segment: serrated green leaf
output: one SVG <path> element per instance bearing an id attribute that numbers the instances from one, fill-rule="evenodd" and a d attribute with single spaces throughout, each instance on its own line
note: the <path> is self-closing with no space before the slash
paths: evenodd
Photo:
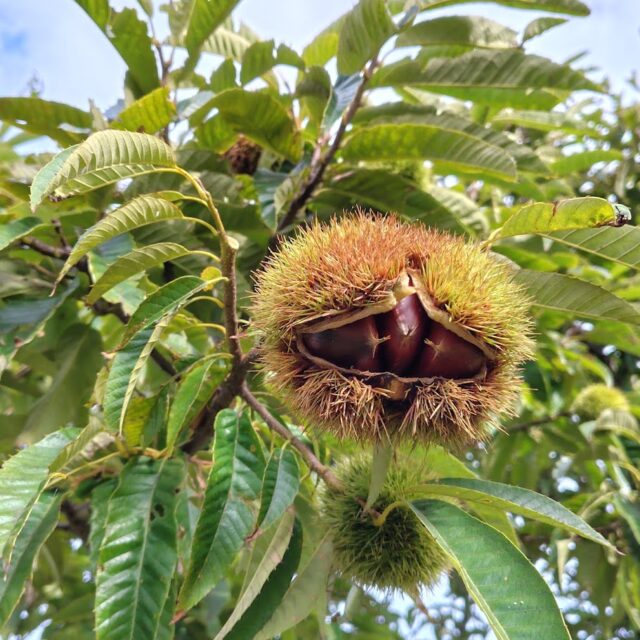
<path id="1" fill-rule="evenodd" d="M 10 563 L 0 575 L 0 628 L 5 625 L 20 600 L 25 584 L 32 572 L 34 560 L 41 547 L 53 531 L 57 523 L 59 506 L 63 496 L 52 493 L 43 493 L 30 511 L 28 517 L 17 538 Z"/>
<path id="2" fill-rule="evenodd" d="M 145 365 L 169 320 L 170 316 L 166 316 L 155 325 L 146 327 L 133 336 L 124 348 L 117 352 L 110 369 L 106 384 L 103 405 L 105 420 L 110 429 L 122 433 L 127 409 L 135 388 L 136 382 L 142 368 Z"/>
<path id="3" fill-rule="evenodd" d="M 172 149 L 165 143 L 156 137 L 146 134 L 121 131 L 99 131 L 71 150 L 65 150 L 41 170 L 34 179 L 31 196 L 31 204 L 34 209 L 46 196 L 64 197 L 87 192 L 123 179 L 158 171 L 176 168 L 176 162 Z"/>
<path id="4" fill-rule="evenodd" d="M 125 467 L 120 476 L 118 486 L 109 498 L 104 534 L 101 544 L 96 579 L 96 599 L 95 608 L 97 640 L 121 640 L 125 638 L 142 638 L 153 640 L 158 637 L 160 615 L 165 606 L 177 560 L 176 492 L 182 480 L 184 469 L 182 461 L 174 459 L 153 460 L 141 457 L 132 459 Z"/>
<path id="5" fill-rule="evenodd" d="M 582 73 L 539 56 L 525 54 L 520 50 L 492 51 L 475 50 L 454 58 L 433 58 L 427 57 L 402 61 L 383 67 L 374 74 L 370 83 L 372 87 L 415 85 L 433 92 L 498 107 L 510 107 L 547 110 L 561 102 L 566 92 L 577 90 L 599 91 L 599 87 L 586 78 Z"/>
<path id="6" fill-rule="evenodd" d="M 121 282 L 137 274 L 148 270 L 153 267 L 161 265 L 166 262 L 192 253 L 190 250 L 178 244 L 170 242 L 161 242 L 136 249 L 119 258 L 109 266 L 103 274 L 95 283 L 87 298 L 88 304 L 93 304 L 107 292 Z"/>
<path id="7" fill-rule="evenodd" d="M 50 195 L 49 186 L 66 162 L 67 159 L 75 152 L 79 145 L 75 145 L 65 149 L 56 155 L 37 172 L 32 182 L 30 190 L 30 202 L 31 208 L 34 212 L 45 198 Z"/>
<path id="8" fill-rule="evenodd" d="M 243 640 L 254 637 L 257 632 L 266 624 L 281 601 L 290 585 L 293 576 L 298 568 L 302 550 L 303 530 L 298 518 L 295 518 L 291 537 L 287 548 L 282 560 L 270 574 L 260 592 L 231 630 L 225 637 L 229 640 Z M 250 585 L 244 593 L 250 595 Z"/>
<path id="9" fill-rule="evenodd" d="M 550 167 L 555 174 L 562 176 L 583 172 L 589 169 L 595 164 L 601 162 L 606 162 L 619 161 L 623 159 L 623 151 L 612 149 L 607 150 L 601 149 L 599 150 L 586 151 L 573 154 L 551 163 Z"/>
<path id="10" fill-rule="evenodd" d="M 360 71 L 368 61 L 374 57 L 384 43 L 396 32 L 396 28 L 391 18 L 384 0 L 360 0 L 358 4 L 345 16 L 339 34 L 337 56 L 338 72 L 345 75 L 349 75 Z"/>
<path id="11" fill-rule="evenodd" d="M 304 49 L 302 53 L 302 57 L 307 66 L 317 66 L 322 67 L 332 58 L 337 55 L 339 40 L 339 35 L 347 14 L 341 16 L 318 34 Z"/>
<path id="12" fill-rule="evenodd" d="M 292 536 L 295 519 L 295 514 L 293 508 L 288 508 L 281 516 L 274 535 L 260 562 L 251 576 L 237 601 L 231 614 L 213 640 L 222 640 L 229 635 L 248 609 L 261 592 L 270 575 L 283 560 Z"/>
<path id="13" fill-rule="evenodd" d="M 300 76 L 298 84 L 296 88 L 296 94 L 301 101 L 313 124 L 317 127 L 322 121 L 328 103 L 332 94 L 332 88 L 331 79 L 328 73 L 323 67 L 315 66 L 311 66 L 305 73 Z"/>
<path id="14" fill-rule="evenodd" d="M 544 234 L 556 242 L 633 269 L 640 269 L 640 228 L 628 225 L 621 227 L 612 227 L 606 226 L 594 229 L 584 229 L 570 230 Z"/>
<path id="15" fill-rule="evenodd" d="M 301 622 L 313 611 L 325 595 L 328 578 L 332 563 L 333 551 L 330 534 L 326 534 L 320 541 L 310 557 L 306 565 L 299 571 L 279 604 L 266 624 L 256 635 L 254 640 L 268 640 Z"/>
<path id="16" fill-rule="evenodd" d="M 229 15 L 239 0 L 219 0 L 215 3 L 208 0 L 190 0 L 188 3 L 188 17 L 185 27 L 186 31 L 184 37 L 184 42 L 190 54 L 193 55 L 202 45 L 209 36 L 215 32 L 218 27 L 222 24 Z"/>
<path id="17" fill-rule="evenodd" d="M 253 41 L 244 34 L 239 33 L 224 25 L 217 28 L 205 41 L 202 46 L 202 50 L 208 52 L 220 55 L 226 58 L 240 62 L 245 52 L 251 45 Z"/>
<path id="18" fill-rule="evenodd" d="M 541 233 L 607 225 L 612 225 L 618 223 L 619 214 L 615 206 L 603 198 L 591 197 L 567 199 L 556 203 L 535 203 L 524 206 L 510 217 L 503 225 L 496 235 L 496 239 L 534 233 Z"/>
<path id="19" fill-rule="evenodd" d="M 115 121 L 111 124 L 112 128 L 143 132 L 149 134 L 156 133 L 171 123 L 176 115 L 176 108 L 169 95 L 169 89 L 165 87 L 160 87 L 145 95 L 122 110 Z"/>
<path id="20" fill-rule="evenodd" d="M 190 608 L 199 602 L 218 582 L 242 546 L 245 538 L 252 530 L 255 520 L 255 513 L 248 503 L 259 495 L 264 467 L 260 446 L 247 414 L 239 414 L 232 410 L 222 410 L 216 417 L 214 428 L 215 432 L 213 450 L 214 463 L 209 476 L 202 509 L 196 526 L 189 565 L 179 597 L 180 606 L 184 609 Z"/>
<path id="21" fill-rule="evenodd" d="M 501 111 L 491 118 L 491 122 L 503 127 L 511 124 L 525 128 L 542 131 L 552 131 L 561 130 L 566 133 L 580 135 L 588 134 L 594 137 L 601 137 L 596 129 L 589 126 L 587 122 L 582 122 L 572 117 L 566 113 L 522 110 L 516 110 L 508 108 Z"/>
<path id="22" fill-rule="evenodd" d="M 429 483 L 424 485 L 425 491 L 433 495 L 442 495 L 458 498 L 464 501 L 479 502 L 530 518 L 570 532 L 597 543 L 611 547 L 609 542 L 582 519 L 557 502 L 541 494 L 519 487 L 484 480 L 468 478 L 443 478 L 437 483 Z"/>
<path id="23" fill-rule="evenodd" d="M 425 456 L 424 465 L 438 477 L 448 477 L 477 479 L 478 476 L 454 455 L 438 445 L 430 446 Z M 502 509 L 497 509 L 489 505 L 478 503 L 473 503 L 468 507 L 485 522 L 495 528 L 514 544 L 518 545 L 519 541 L 511 522 Z"/>
<path id="24" fill-rule="evenodd" d="M 266 465 L 263 483 L 260 509 L 256 525 L 262 530 L 266 529 L 280 518 L 286 510 L 293 502 L 297 494 L 300 483 L 298 464 L 295 455 L 288 449 L 279 449 L 274 452 Z"/>
<path id="25" fill-rule="evenodd" d="M 588 6 L 579 0 L 485 0 L 491 3 L 514 8 L 536 10 L 580 16 L 587 16 L 590 12 Z M 432 9 L 467 3 L 475 0 L 417 0 L 421 10 Z"/>
<path id="26" fill-rule="evenodd" d="M 522 38 L 523 43 L 538 36 L 555 27 L 563 24 L 567 22 L 567 20 L 563 18 L 546 17 L 542 17 L 534 20 L 525 27 Z"/>
<path id="27" fill-rule="evenodd" d="M 304 70 L 306 66 L 304 61 L 300 55 L 296 51 L 285 44 L 281 44 L 277 47 L 276 56 L 276 65 L 285 65 L 294 67 L 300 70 Z"/>
<path id="28" fill-rule="evenodd" d="M 542 577 L 521 552 L 500 533 L 451 504 L 439 501 L 422 500 L 411 503 L 413 511 L 449 558 L 477 604 L 486 616 L 498 640 L 569 640 L 570 636 L 551 591 Z"/>
<path id="29" fill-rule="evenodd" d="M 0 120 L 35 134 L 48 136 L 64 146 L 76 143 L 85 137 L 92 124 L 92 119 L 89 113 L 63 103 L 47 101 L 37 97 L 9 97 L 0 99 Z"/>
<path id="30" fill-rule="evenodd" d="M 346 139 L 342 152 L 345 158 L 352 161 L 403 160 L 431 160 L 440 164 L 443 168 L 453 172 L 464 172 L 481 170 L 493 176 L 501 177 L 506 180 L 513 180 L 516 175 L 516 164 L 514 158 L 505 151 L 467 133 L 437 125 L 405 123 L 401 124 L 382 124 L 358 128 Z"/>
<path id="31" fill-rule="evenodd" d="M 290 113 L 284 108 L 280 102 L 267 93 L 251 92 L 237 88 L 225 91 L 215 97 L 211 103 L 212 107 L 217 108 L 225 121 L 256 142 L 295 162 L 300 158 L 302 150 L 301 136 Z"/>
<path id="32" fill-rule="evenodd" d="M 624 322 L 636 325 L 640 324 L 640 313 L 631 304 L 598 286 L 574 277 L 557 273 L 544 273 L 525 270 L 521 270 L 515 274 L 515 281 L 523 286 L 530 298 L 533 306 L 545 310 L 568 313 L 574 316 L 597 320 L 608 320 Z"/>
<path id="33" fill-rule="evenodd" d="M 169 413 L 166 429 L 167 433 L 166 440 L 166 445 L 169 450 L 175 445 L 182 430 L 195 416 L 202 408 L 210 396 L 211 392 L 218 382 L 218 376 L 214 375 L 212 370 L 216 367 L 215 361 L 209 360 L 191 370 L 181 381 L 176 391 Z"/>
<path id="34" fill-rule="evenodd" d="M 90 499 L 91 512 L 90 513 L 90 533 L 89 538 L 90 564 L 94 572 L 97 568 L 100 549 L 104 535 L 110 497 L 118 485 L 118 478 L 108 478 L 100 483 L 92 489 Z"/>
<path id="35" fill-rule="evenodd" d="M 135 9 L 127 8 L 117 11 L 111 9 L 107 0 L 76 0 L 77 4 L 81 6 L 103 32 L 127 65 L 137 96 L 141 96 L 151 91 L 160 85 L 158 70 L 151 39 L 148 33 L 146 22 L 140 19 Z"/>
<path id="36" fill-rule="evenodd" d="M 503 151 L 511 156 L 516 163 L 517 169 L 523 171 L 542 173 L 548 173 L 548 169 L 532 149 L 523 144 L 518 144 L 510 137 L 504 133 L 476 123 L 460 115 L 446 111 L 438 110 L 432 106 L 407 104 L 403 102 L 392 102 L 373 107 L 367 107 L 360 109 L 354 120 L 354 124 L 372 125 L 385 123 L 425 125 L 463 134 L 476 138 Z M 485 179 L 485 175 L 481 175 L 480 179 Z"/>
<path id="37" fill-rule="evenodd" d="M 70 442 L 64 447 L 49 466 L 49 472 L 52 477 L 56 474 L 67 474 L 82 465 L 94 459 L 98 459 L 98 452 L 112 445 L 114 441 L 113 434 L 107 432 L 98 420 L 90 418 L 89 424 Z"/>
<path id="38" fill-rule="evenodd" d="M 128 323 L 121 341 L 121 346 L 125 345 L 135 333 L 148 326 L 155 323 L 168 314 L 172 315 L 178 310 L 194 295 L 208 286 L 208 282 L 197 276 L 182 276 L 164 285 L 148 295 L 132 315 Z"/>
<path id="39" fill-rule="evenodd" d="M 184 218 L 183 213 L 176 205 L 158 195 L 142 195 L 109 213 L 81 235 L 74 246 L 58 276 L 57 282 L 61 281 L 74 264 L 95 247 L 119 235 L 146 225 L 167 220 Z"/>
<path id="40" fill-rule="evenodd" d="M 243 54 L 240 76 L 240 81 L 244 85 L 254 79 L 264 75 L 276 65 L 276 59 L 274 50 L 275 44 L 273 40 L 252 43 Z M 272 77 L 271 84 L 275 79 L 275 87 L 277 87 L 277 80 Z"/>
<path id="41" fill-rule="evenodd" d="M 210 80 L 210 85 L 214 93 L 219 93 L 227 89 L 233 88 L 237 86 L 237 74 L 235 65 L 232 59 L 228 58 L 224 60 L 212 74 Z M 210 94 L 206 104 L 208 109 L 208 101 L 213 97 L 213 93 L 205 92 Z M 185 118 L 190 116 L 185 114 Z"/>
<path id="42" fill-rule="evenodd" d="M 30 233 L 37 228 L 45 223 L 39 218 L 30 216 L 22 218 L 3 224 L 0 228 L 0 251 L 4 249 L 17 240 Z"/>
<path id="43" fill-rule="evenodd" d="M 413 46 L 423 46 L 453 47 L 460 48 L 460 53 L 472 48 L 491 49 L 498 49 L 513 48 L 518 46 L 517 33 L 511 29 L 487 18 L 476 16 L 446 16 L 437 19 L 421 22 L 412 26 L 400 33 L 396 42 L 396 47 Z"/>
<path id="44" fill-rule="evenodd" d="M 0 557 L 5 555 L 6 546 L 17 524 L 19 529 L 34 502 L 43 488 L 49 472 L 49 467 L 64 447 L 71 442 L 78 432 L 71 428 L 65 428 L 48 435 L 38 442 L 23 449 L 5 461 L 0 469 L 0 494 L 3 498 L 0 502 Z"/>

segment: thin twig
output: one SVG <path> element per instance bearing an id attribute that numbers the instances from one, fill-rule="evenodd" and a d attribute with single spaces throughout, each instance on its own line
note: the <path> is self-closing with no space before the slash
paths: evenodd
<path id="1" fill-rule="evenodd" d="M 277 233 L 271 238 L 268 249 L 273 250 L 278 244 L 280 234 L 293 224 L 298 213 L 313 194 L 320 183 L 328 166 L 332 161 L 339 149 L 347 129 L 360 106 L 366 86 L 378 63 L 377 54 L 371 61 L 363 73 L 362 79 L 351 102 L 343 115 L 331 145 L 324 155 L 319 152 L 326 141 L 326 137 L 320 139 L 314 152 L 308 178 L 304 181 L 297 196 L 292 200 L 287 211 L 278 225 Z"/>
<path id="2" fill-rule="evenodd" d="M 34 237 L 28 236 L 22 238 L 20 241 L 22 245 L 31 248 L 45 256 L 60 259 L 66 259 L 70 253 L 70 249 L 63 247 L 56 247 L 48 244 Z M 84 271 L 82 267 L 79 268 Z"/>
<path id="3" fill-rule="evenodd" d="M 254 348 L 244 356 L 239 365 L 232 367 L 230 372 L 225 379 L 215 390 L 209 401 L 190 426 L 191 438 L 181 447 L 186 454 L 192 454 L 207 446 L 213 435 L 212 425 L 218 412 L 230 406 L 236 397 L 240 394 L 242 386 L 249 371 L 257 359 L 258 351 Z"/>
<path id="4" fill-rule="evenodd" d="M 296 437 L 270 413 L 266 407 L 253 395 L 246 384 L 242 384 L 241 396 L 254 411 L 260 416 L 270 429 L 289 442 L 303 457 L 311 469 L 319 475 L 333 490 L 341 490 L 341 484 L 330 468 L 322 464 L 312 451 L 300 440 Z"/>
<path id="5" fill-rule="evenodd" d="M 569 410 L 564 412 L 561 412 L 553 416 L 546 416 L 546 417 L 530 421 L 514 425 L 506 429 L 507 433 L 510 433 L 527 430 L 533 427 L 552 423 L 562 418 L 569 418 L 572 414 Z"/>
<path id="6" fill-rule="evenodd" d="M 60 508 L 62 513 L 66 516 L 68 524 L 68 530 L 80 538 L 85 543 L 88 541 L 90 532 L 89 519 L 89 509 L 88 504 L 76 504 L 68 500 L 63 500 Z"/>
<path id="7" fill-rule="evenodd" d="M 224 286 L 224 314 L 227 345 L 232 356 L 232 367 L 236 367 L 240 366 L 242 358 L 242 352 L 239 335 L 239 326 L 237 312 L 237 280 L 235 266 L 237 250 L 237 243 L 229 241 L 234 240 L 227 237 L 226 242 L 221 242 L 221 269 L 222 273 L 225 277 Z"/>

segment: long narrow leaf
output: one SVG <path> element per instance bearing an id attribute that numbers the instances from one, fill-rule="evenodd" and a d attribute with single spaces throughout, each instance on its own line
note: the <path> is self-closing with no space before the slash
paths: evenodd
<path id="1" fill-rule="evenodd" d="M 498 640 L 569 640 L 570 636 L 550 589 L 542 577 L 521 552 L 500 533 L 451 504 L 438 501 L 422 500 L 413 502 L 412 507 L 417 516 L 452 562 L 473 598 L 486 616 Z"/>
<path id="2" fill-rule="evenodd" d="M 119 235 L 146 225 L 168 220 L 183 218 L 182 211 L 173 203 L 165 199 L 151 195 L 145 195 L 134 199 L 121 207 L 111 212 L 82 234 L 74 246 L 58 276 L 57 282 L 61 281 L 71 267 L 90 251 L 97 246 Z"/>
<path id="3" fill-rule="evenodd" d="M 62 497 L 48 492 L 41 495 L 30 511 L 28 517 L 17 538 L 10 563 L 0 575 L 0 628 L 5 625 L 17 605 L 24 590 L 25 584 L 32 572 L 34 560 L 41 547 L 53 531 L 57 522 L 59 507 Z"/>
<path id="4" fill-rule="evenodd" d="M 223 410 L 216 416 L 213 452 L 214 462 L 208 481 L 202 509 L 196 527 L 190 561 L 179 598 L 180 605 L 185 609 L 194 606 L 216 585 L 242 546 L 245 538 L 251 531 L 255 521 L 255 511 L 248 503 L 259 495 L 264 464 L 259 444 L 247 414 L 239 414 L 232 410 Z"/>
<path id="5" fill-rule="evenodd" d="M 582 519 L 557 502 L 543 495 L 524 488 L 483 480 L 467 478 L 444 478 L 438 483 L 425 484 L 423 489 L 430 494 L 449 496 L 472 502 L 478 502 L 507 510 L 573 533 L 602 545 L 611 546 L 609 542 Z"/>
<path id="6" fill-rule="evenodd" d="M 150 640 L 157 638 L 160 614 L 164 609 L 177 559 L 176 492 L 182 479 L 183 465 L 181 461 L 167 459 L 156 461 L 142 457 L 131 460 L 121 473 L 118 486 L 109 499 L 104 534 L 99 553 L 99 560 L 96 578 L 96 636 L 98 640 L 121 640 L 125 638 L 143 638 Z"/>

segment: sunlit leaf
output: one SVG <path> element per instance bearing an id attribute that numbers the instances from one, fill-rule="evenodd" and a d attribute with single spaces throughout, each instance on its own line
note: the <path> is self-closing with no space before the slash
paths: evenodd
<path id="1" fill-rule="evenodd" d="M 94 285 L 87 299 L 89 303 L 93 303 L 118 284 L 123 281 L 137 274 L 174 259 L 190 254 L 190 250 L 176 243 L 165 242 L 146 246 L 136 249 L 121 257 L 111 264 Z"/>
<path id="2" fill-rule="evenodd" d="M 401 32 L 396 42 L 396 47 L 413 46 L 425 46 L 454 47 L 461 52 L 474 48 L 498 49 L 513 48 L 518 45 L 516 32 L 490 19 L 476 16 L 448 16 L 418 23 Z"/>
<path id="3" fill-rule="evenodd" d="M 47 196 L 64 197 L 87 192 L 123 179 L 159 170 L 171 169 L 175 167 L 175 158 L 172 150 L 168 145 L 157 138 L 146 134 L 120 131 L 101 131 L 94 134 L 84 142 L 70 150 L 65 150 L 41 170 L 34 179 L 31 196 L 31 203 L 34 208 Z"/>
<path id="4" fill-rule="evenodd" d="M 70 268 L 92 249 L 114 237 L 145 225 L 172 219 L 179 219 L 183 217 L 182 211 L 174 204 L 167 199 L 153 195 L 145 195 L 134 199 L 103 217 L 97 223 L 82 234 L 75 244 L 58 276 L 58 282 L 63 278 Z"/>
<path id="5" fill-rule="evenodd" d="M 47 101 L 37 97 L 12 97 L 10 98 L 0 98 L 0 120 L 35 134 L 46 135 L 64 145 L 74 144 L 84 138 L 92 123 L 91 114 L 63 103 Z"/>
<path id="6" fill-rule="evenodd" d="M 117 119 L 110 125 L 114 128 L 151 134 L 158 132 L 172 122 L 176 114 L 176 108 L 170 98 L 168 88 L 161 87 L 147 94 L 124 109 L 119 113 Z"/>
<path id="7" fill-rule="evenodd" d="M 600 89 L 582 74 L 565 65 L 561 65 L 539 56 L 525 54 L 519 50 L 493 51 L 476 50 L 454 58 L 430 58 L 402 61 L 383 67 L 374 74 L 370 84 L 375 87 L 412 85 L 461 99 L 494 106 L 508 106 L 532 109 L 550 109 L 561 101 L 566 92 L 582 89 L 596 91 Z"/>
<path id="8" fill-rule="evenodd" d="M 346 15 L 339 32 L 337 55 L 339 73 L 347 75 L 358 72 L 372 58 L 386 41 L 395 33 L 396 29 L 386 6 L 385 0 L 360 0 L 358 4 Z"/>
<path id="9" fill-rule="evenodd" d="M 589 227 L 618 224 L 620 217 L 620 212 L 615 206 L 603 198 L 586 197 L 565 200 L 555 203 L 535 203 L 524 206 L 507 220 L 496 235 L 496 238 L 504 238 L 518 235 L 536 233 L 544 233 Z"/>
<path id="10" fill-rule="evenodd" d="M 240 89 L 229 89 L 215 97 L 210 105 L 218 109 L 226 121 L 260 144 L 268 147 L 277 153 L 295 161 L 301 156 L 301 138 L 291 115 L 277 100 L 266 93 L 251 92 Z"/>

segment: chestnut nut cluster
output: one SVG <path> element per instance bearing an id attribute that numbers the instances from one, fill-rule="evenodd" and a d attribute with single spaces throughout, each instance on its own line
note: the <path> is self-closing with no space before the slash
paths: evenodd
<path id="1" fill-rule="evenodd" d="M 302 334 L 303 342 L 309 353 L 341 367 L 370 373 L 389 372 L 397 376 L 417 378 L 430 378 L 436 376 L 451 378 L 467 378 L 478 374 L 484 365 L 485 357 L 480 349 L 428 317 L 416 293 L 403 297 L 392 310 L 331 329 Z"/>

